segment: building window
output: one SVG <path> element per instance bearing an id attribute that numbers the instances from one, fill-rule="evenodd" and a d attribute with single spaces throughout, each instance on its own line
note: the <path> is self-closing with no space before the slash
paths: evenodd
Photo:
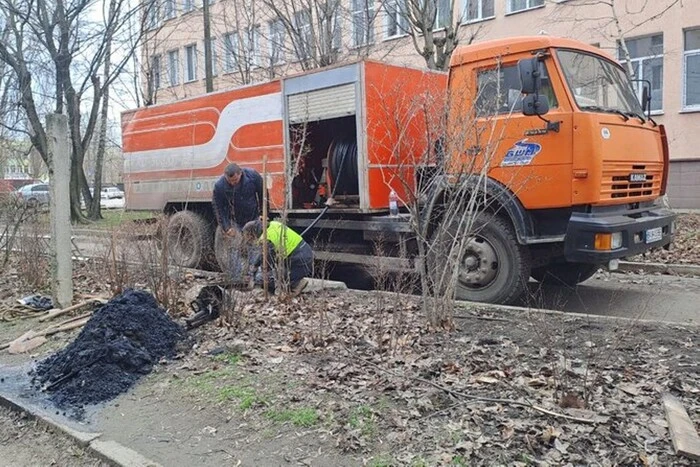
<path id="1" fill-rule="evenodd" d="M 197 80 L 197 52 L 196 43 L 185 47 L 186 70 L 185 73 L 185 82 L 189 82 Z"/>
<path id="2" fill-rule="evenodd" d="M 168 52 L 168 77 L 170 86 L 174 86 L 179 84 L 179 50 L 173 50 Z"/>
<path id="3" fill-rule="evenodd" d="M 148 30 L 156 28 L 158 26 L 159 18 L 159 10 L 157 2 L 152 0 L 148 2 L 147 6 L 146 17 L 146 27 Z"/>
<path id="4" fill-rule="evenodd" d="M 508 0 L 507 7 L 507 12 L 512 13 L 526 10 L 538 7 L 544 5 L 544 0 Z"/>
<path id="5" fill-rule="evenodd" d="M 312 54 L 313 41 L 311 25 L 311 15 L 309 10 L 302 10 L 294 14 L 294 23 L 296 32 L 295 45 L 298 59 L 304 59 L 309 58 Z"/>
<path id="6" fill-rule="evenodd" d="M 340 26 L 338 19 L 338 5 L 336 1 L 326 4 L 326 10 L 320 13 L 322 16 L 320 20 L 320 44 L 322 53 L 330 53 L 340 49 L 342 40 Z"/>
<path id="7" fill-rule="evenodd" d="M 353 46 L 358 47 L 367 45 L 373 42 L 373 23 L 374 9 L 373 0 L 352 0 L 352 23 L 353 29 L 352 42 Z"/>
<path id="8" fill-rule="evenodd" d="M 472 22 L 494 17 L 494 0 L 465 0 L 464 9 L 464 22 Z"/>
<path id="9" fill-rule="evenodd" d="M 194 0 L 183 0 L 183 13 L 187 13 L 193 11 L 195 6 L 194 4 Z"/>
<path id="10" fill-rule="evenodd" d="M 216 44 L 216 38 L 210 38 L 210 48 L 211 70 L 212 76 L 216 76 L 218 72 L 217 61 L 218 63 L 218 54 Z"/>
<path id="11" fill-rule="evenodd" d="M 700 110 L 700 29 L 684 30 L 684 91 L 683 108 L 686 109 Z"/>
<path id="12" fill-rule="evenodd" d="M 224 35 L 223 39 L 224 43 L 224 72 L 233 72 L 238 63 L 239 45 L 239 38 L 237 33 L 229 33 Z"/>
<path id="13" fill-rule="evenodd" d="M 244 39 L 244 43 L 246 54 L 246 56 L 249 67 L 255 67 L 259 66 L 261 61 L 260 46 L 260 27 L 256 26 L 247 29 Z"/>
<path id="14" fill-rule="evenodd" d="M 634 39 L 628 39 L 625 41 L 629 54 L 634 76 L 632 78 L 639 81 L 632 82 L 641 101 L 642 92 L 646 81 L 651 84 L 651 111 L 656 112 L 661 112 L 663 108 L 663 34 Z M 622 63 L 626 65 L 626 58 L 622 46 L 618 41 L 618 57 Z"/>
<path id="15" fill-rule="evenodd" d="M 452 19 L 452 8 L 453 4 L 452 0 L 435 0 L 436 11 L 434 29 L 444 29 L 451 23 Z"/>
<path id="16" fill-rule="evenodd" d="M 151 71 L 153 90 L 158 90 L 161 86 L 161 55 L 156 55 L 152 57 L 151 67 Z"/>
<path id="17" fill-rule="evenodd" d="M 281 19 L 270 21 L 269 26 L 270 48 L 270 61 L 272 65 L 282 63 L 285 61 L 284 51 L 285 33 L 284 25 Z"/>
<path id="18" fill-rule="evenodd" d="M 163 15 L 165 20 L 167 20 L 175 18 L 176 14 L 176 0 L 165 0 L 163 8 L 164 8 L 164 12 Z"/>
<path id="19" fill-rule="evenodd" d="M 385 4 L 386 22 L 386 37 L 388 38 L 400 36 L 407 34 L 409 31 L 409 23 L 404 9 L 405 3 L 402 7 L 403 0 L 391 0 Z"/>

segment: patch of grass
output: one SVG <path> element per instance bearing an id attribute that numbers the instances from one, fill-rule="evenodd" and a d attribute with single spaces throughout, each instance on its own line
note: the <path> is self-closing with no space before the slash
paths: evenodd
<path id="1" fill-rule="evenodd" d="M 424 458 L 419 456 L 411 460 L 411 467 L 428 467 L 428 463 Z"/>
<path id="2" fill-rule="evenodd" d="M 362 435 L 368 437 L 373 437 L 376 433 L 377 429 L 375 417 L 371 407 L 367 405 L 361 405 L 354 408 L 349 415 L 348 423 L 352 429 L 359 429 Z"/>
<path id="3" fill-rule="evenodd" d="M 230 365 L 236 365 L 241 362 L 243 357 L 237 353 L 229 352 L 231 353 L 224 353 L 214 356 L 214 360 L 226 363 Z"/>
<path id="4" fill-rule="evenodd" d="M 310 427 L 315 425 L 319 420 L 319 415 L 315 408 L 303 407 L 303 408 L 282 410 L 270 409 L 264 414 L 270 419 L 279 423 L 290 422 L 296 426 L 305 427 Z"/>
<path id="5" fill-rule="evenodd" d="M 370 467 L 392 467 L 395 465 L 392 458 L 388 455 L 380 455 L 372 459 L 371 459 L 367 465 Z"/>
<path id="6" fill-rule="evenodd" d="M 219 389 L 217 393 L 217 397 L 220 402 L 225 402 L 237 399 L 239 402 L 238 408 L 242 410 L 247 410 L 253 407 L 253 406 L 265 403 L 265 399 L 260 396 L 253 388 L 238 386 L 226 386 Z"/>
<path id="7" fill-rule="evenodd" d="M 120 209 L 102 209 L 101 211 L 103 219 L 90 224 L 90 228 L 100 229 L 104 229 L 108 230 L 128 223 L 137 220 L 142 220 L 154 218 L 160 213 L 149 211 L 127 211 Z"/>
<path id="8" fill-rule="evenodd" d="M 467 459 L 463 456 L 459 455 L 454 457 L 453 458 L 450 465 L 458 467 L 465 467 L 469 465 Z"/>

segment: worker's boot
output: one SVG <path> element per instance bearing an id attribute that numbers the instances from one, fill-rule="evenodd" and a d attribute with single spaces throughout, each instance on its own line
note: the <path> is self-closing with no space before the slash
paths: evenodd
<path id="1" fill-rule="evenodd" d="M 307 287 L 308 283 L 308 279 L 304 278 L 302 278 L 302 279 L 298 281 L 296 285 L 292 288 L 291 292 L 293 296 L 297 296 L 298 295 Z"/>

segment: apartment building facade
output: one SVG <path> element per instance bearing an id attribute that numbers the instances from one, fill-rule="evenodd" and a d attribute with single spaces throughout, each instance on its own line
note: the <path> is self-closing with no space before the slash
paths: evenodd
<path id="1" fill-rule="evenodd" d="M 679 208 L 700 208 L 700 1 L 682 2 L 675 0 L 617 0 L 611 5 L 584 0 L 360 0 L 208 0 L 214 90 L 221 90 L 308 69 L 367 56 L 403 65 L 426 66 L 426 60 L 416 51 L 415 43 L 421 44 L 423 36 L 414 32 L 408 10 L 433 1 L 436 38 L 453 26 L 461 43 L 524 35 L 546 34 L 573 38 L 600 47 L 632 70 L 634 77 L 651 83 L 652 117 L 667 127 L 671 149 L 671 172 L 669 195 L 673 206 Z M 205 93 L 204 32 L 203 0 L 147 0 L 144 21 L 147 31 L 142 49 L 142 76 L 148 103 L 165 103 Z"/>

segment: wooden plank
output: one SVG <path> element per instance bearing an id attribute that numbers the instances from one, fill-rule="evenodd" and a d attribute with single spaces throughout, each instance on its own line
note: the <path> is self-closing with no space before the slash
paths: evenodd
<path id="1" fill-rule="evenodd" d="M 38 321 L 43 322 L 50 320 L 54 318 L 71 312 L 80 309 L 90 306 L 94 306 L 106 303 L 106 300 L 100 299 L 90 299 L 92 300 L 85 301 L 54 312 L 41 317 Z"/>
<path id="2" fill-rule="evenodd" d="M 700 437 L 695 428 L 686 411 L 679 400 L 670 394 L 667 393 L 663 395 L 663 401 L 672 441 L 676 453 L 695 460 L 700 460 Z"/>

